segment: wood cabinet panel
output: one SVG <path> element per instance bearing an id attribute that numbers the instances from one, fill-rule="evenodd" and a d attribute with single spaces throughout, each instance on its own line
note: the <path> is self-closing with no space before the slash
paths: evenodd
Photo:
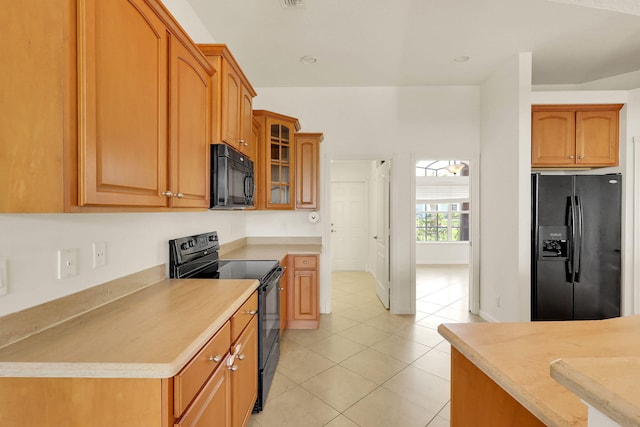
<path id="1" fill-rule="evenodd" d="M 246 425 L 251 414 L 257 397 L 258 377 L 258 357 L 257 316 L 254 315 L 247 327 L 236 342 L 232 345 L 232 352 L 239 347 L 239 351 L 236 353 L 235 362 L 236 370 L 232 370 L 231 377 L 231 414 L 232 426 L 239 427 Z"/>
<path id="2" fill-rule="evenodd" d="M 213 131 L 213 143 L 225 143 L 238 150 L 251 159 L 256 160 L 256 147 L 252 143 L 253 139 L 252 122 L 252 103 L 256 93 L 226 45 L 222 44 L 203 44 L 198 46 L 209 61 L 211 65 L 220 70 L 219 87 L 212 87 L 213 91 L 219 93 L 220 102 L 215 105 L 219 108 L 214 109 L 213 123 L 219 127 Z"/>
<path id="3" fill-rule="evenodd" d="M 3 165 L 9 165 L 0 172 L 0 182 L 10 196 L 0 202 L 1 212 L 68 212 L 164 210 L 170 207 L 204 207 L 202 185 L 207 183 L 206 176 L 195 178 L 197 171 L 179 177 L 171 151 L 175 116 L 183 107 L 195 113 L 189 103 L 179 102 L 169 108 L 175 92 L 179 91 L 181 100 L 195 99 L 182 77 L 175 74 L 182 66 L 176 61 L 177 55 L 188 60 L 205 80 L 213 71 L 203 56 L 158 0 L 116 0 L 105 2 L 94 0 L 53 0 L 45 6 L 30 2 L 12 2 L 3 16 L 10 16 L 13 23 L 4 27 L 3 50 L 6 66 L 0 67 L 2 82 L 12 82 L 2 102 L 7 102 L 0 132 L 11 136 L 0 150 Z M 179 193 L 172 185 L 179 180 L 185 195 L 197 194 L 197 204 L 190 195 L 179 201 L 168 198 L 163 192 Z M 195 131 L 200 133 L 210 119 L 208 115 Z M 185 139 L 186 126 L 178 128 L 181 140 Z M 193 152 L 190 147 L 185 147 L 180 156 Z M 202 161 L 191 169 L 203 170 Z"/>
<path id="4" fill-rule="evenodd" d="M 460 427 L 475 426 L 482 427 L 505 426 L 538 427 L 543 427 L 544 424 L 459 352 L 455 348 L 451 348 L 451 427 Z"/>
<path id="5" fill-rule="evenodd" d="M 245 328 L 256 314 L 258 309 L 257 293 L 253 293 L 251 297 L 239 308 L 231 318 L 231 342 L 237 341 L 240 335 Z"/>
<path id="6" fill-rule="evenodd" d="M 79 8 L 78 49 L 79 72 L 78 81 L 80 125 L 79 130 L 80 169 L 81 175 L 79 204 L 165 206 L 166 198 L 161 194 L 167 187 L 167 151 L 168 47 L 167 28 L 144 1 L 104 1 L 84 0 Z"/>
<path id="7" fill-rule="evenodd" d="M 226 358 L 231 340 L 230 324 L 228 321 L 180 372 L 174 378 L 174 416 L 179 417 L 189 405 L 203 385 L 206 380 L 217 368 L 221 366 L 225 369 L 224 362 Z"/>
<path id="8" fill-rule="evenodd" d="M 578 111 L 576 114 L 576 139 L 577 163 L 581 165 L 598 166 L 618 165 L 619 161 L 619 119 L 618 110 L 614 111 Z"/>
<path id="9" fill-rule="evenodd" d="M 575 143 L 575 112 L 532 112 L 532 164 L 539 165 L 570 165 L 575 163 L 575 156 L 576 152 Z"/>
<path id="10" fill-rule="evenodd" d="M 262 131 L 262 136 L 258 150 L 257 162 L 256 195 L 257 207 L 261 209 L 284 210 L 293 210 L 295 206 L 295 143 L 294 134 L 300 128 L 299 121 L 295 118 L 264 110 L 254 110 L 254 116 L 259 123 Z"/>
<path id="11" fill-rule="evenodd" d="M 77 426 L 111 427 L 117 425 L 133 425 L 141 427 L 167 426 L 167 407 L 161 404 L 170 387 L 168 380 L 152 379 L 101 378 L 0 378 L 0 398 L 2 399 L 0 407 L 0 426 L 35 426 L 44 427 Z"/>
<path id="12" fill-rule="evenodd" d="M 221 365 L 207 382 L 202 391 L 191 406 L 179 420 L 175 422 L 174 427 L 231 427 L 230 400 L 231 390 L 230 371 L 225 365 Z"/>
<path id="13" fill-rule="evenodd" d="M 210 98 L 211 94 L 210 77 L 180 41 L 171 37 L 171 78 L 170 115 L 171 119 L 170 152 L 171 165 L 170 172 L 171 182 L 169 186 L 174 195 L 170 200 L 170 207 L 195 207 L 208 208 L 210 196 L 210 128 Z"/>
<path id="14" fill-rule="evenodd" d="M 556 167 L 565 168 L 617 166 L 619 162 L 619 114 L 622 104 L 597 104 L 593 105 L 532 105 L 532 138 L 531 142 L 532 156 L 532 167 Z"/>
<path id="15" fill-rule="evenodd" d="M 296 155 L 296 209 L 318 209 L 319 205 L 319 165 L 320 147 L 323 137 L 321 133 L 312 134 L 310 133 L 298 133 L 295 137 L 296 145 L 295 149 Z"/>
<path id="16" fill-rule="evenodd" d="M 318 258 L 316 255 L 290 255 L 287 262 L 290 272 L 287 294 L 287 328 L 294 329 L 314 329 L 319 327 L 319 301 Z"/>

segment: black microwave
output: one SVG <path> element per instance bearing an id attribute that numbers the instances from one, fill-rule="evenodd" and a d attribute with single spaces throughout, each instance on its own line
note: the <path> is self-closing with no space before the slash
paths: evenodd
<path id="1" fill-rule="evenodd" d="M 254 171 L 254 163 L 240 152 L 225 144 L 211 144 L 211 186 L 210 209 L 234 209 L 245 208 L 254 206 L 254 192 L 255 188 Z"/>

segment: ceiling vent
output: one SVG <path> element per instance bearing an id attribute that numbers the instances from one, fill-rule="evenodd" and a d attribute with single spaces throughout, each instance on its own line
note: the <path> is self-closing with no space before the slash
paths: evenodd
<path id="1" fill-rule="evenodd" d="M 305 7 L 305 5 L 304 0 L 280 0 L 281 4 L 281 6 L 285 9 L 300 9 Z"/>

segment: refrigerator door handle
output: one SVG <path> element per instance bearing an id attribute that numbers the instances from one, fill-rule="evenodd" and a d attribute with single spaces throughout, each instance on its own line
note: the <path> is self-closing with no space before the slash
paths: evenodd
<path id="1" fill-rule="evenodd" d="M 575 277 L 575 282 L 580 282 L 581 259 L 582 251 L 583 229 L 583 212 L 580 197 L 579 195 L 575 197 L 576 203 L 577 223 L 577 238 L 574 238 L 575 254 L 575 261 L 574 265 Z"/>
<path id="2" fill-rule="evenodd" d="M 569 238 L 569 242 L 567 262 L 567 282 L 573 283 L 575 278 L 575 273 L 574 269 L 575 261 L 575 237 L 576 233 L 575 226 L 575 211 L 576 211 L 574 199 L 572 196 L 567 198 L 568 211 L 567 214 L 567 222 L 570 234 Z"/>

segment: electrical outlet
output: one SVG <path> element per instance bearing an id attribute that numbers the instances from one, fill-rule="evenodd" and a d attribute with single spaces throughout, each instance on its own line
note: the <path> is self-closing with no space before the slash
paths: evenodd
<path id="1" fill-rule="evenodd" d="M 94 242 L 92 246 L 93 246 L 93 268 L 101 267 L 107 265 L 106 250 L 106 242 Z"/>
<path id="2" fill-rule="evenodd" d="M 8 279 L 8 274 L 7 267 L 8 263 L 6 259 L 0 259 L 0 296 L 2 295 L 6 295 L 8 292 L 8 286 L 9 288 Z"/>
<path id="3" fill-rule="evenodd" d="M 74 248 L 75 249 L 67 249 L 59 250 L 57 254 L 58 256 L 58 273 L 57 278 L 62 279 L 70 277 L 77 275 L 78 250 Z"/>

